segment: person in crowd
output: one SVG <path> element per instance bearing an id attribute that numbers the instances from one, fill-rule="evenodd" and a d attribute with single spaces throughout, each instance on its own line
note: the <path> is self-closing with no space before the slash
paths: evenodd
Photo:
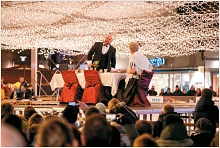
<path id="1" fill-rule="evenodd" d="M 5 123 L 7 123 L 15 127 L 17 130 L 22 131 L 22 121 L 17 115 L 11 114 L 7 114 L 9 115 L 5 115 L 2 119 L 2 122 Z"/>
<path id="2" fill-rule="evenodd" d="M 127 146 L 131 146 L 129 147 L 133 146 L 134 140 L 139 136 L 138 132 L 135 128 L 134 124 L 131 117 L 129 116 L 124 115 L 124 114 L 119 113 L 118 115 L 117 113 L 117 118 L 119 118 L 115 121 L 119 124 L 123 126 L 125 133 L 127 136 L 129 140 L 130 144 Z"/>
<path id="3" fill-rule="evenodd" d="M 112 98 L 108 103 L 108 109 L 109 111 L 113 109 L 111 108 L 113 108 L 119 103 L 121 102 L 116 98 Z"/>
<path id="4" fill-rule="evenodd" d="M 16 100 L 20 100 L 25 99 L 26 95 L 26 89 L 24 85 L 21 85 L 20 88 L 19 88 L 13 91 L 17 92 L 16 93 L 16 98 L 15 96 Z"/>
<path id="5" fill-rule="evenodd" d="M 103 42 L 95 42 L 95 43 L 89 51 L 88 53 L 88 57 L 87 61 L 88 67 L 95 66 L 94 63 L 94 61 L 98 61 L 98 66 L 97 70 L 102 69 L 107 69 L 109 73 L 112 69 L 112 72 L 115 68 L 116 62 L 116 50 L 111 44 L 112 40 L 113 42 L 113 36 L 111 34 L 107 34 Z"/>
<path id="6" fill-rule="evenodd" d="M 3 82 L 2 89 L 4 94 L 4 98 L 2 99 L 10 99 L 10 97 L 12 93 L 12 89 L 9 87 L 7 82 Z"/>
<path id="7" fill-rule="evenodd" d="M 170 92 L 170 88 L 167 88 L 167 90 L 164 94 L 164 96 L 172 96 L 173 95 L 171 91 Z"/>
<path id="8" fill-rule="evenodd" d="M 75 125 L 77 128 L 78 126 L 78 125 L 76 121 L 77 121 L 78 115 L 79 112 L 78 107 L 69 105 L 67 105 L 64 110 L 63 112 L 63 116 L 67 121 L 67 123 Z"/>
<path id="9" fill-rule="evenodd" d="M 75 125 L 70 124 L 67 126 L 69 126 L 75 137 L 78 142 L 79 147 L 83 146 L 82 145 L 81 137 L 81 133 Z"/>
<path id="10" fill-rule="evenodd" d="M 148 95 L 151 96 L 157 96 L 157 92 L 155 91 L 155 87 L 153 85 L 149 91 L 148 90 Z"/>
<path id="11" fill-rule="evenodd" d="M 95 114 L 100 114 L 100 109 L 99 111 L 96 107 L 92 106 L 91 106 L 86 110 L 85 115 L 85 119 L 89 117 L 90 115 Z"/>
<path id="12" fill-rule="evenodd" d="M 114 98 L 113 99 L 109 101 L 108 105 L 109 113 L 112 114 L 116 114 L 120 113 L 124 115 L 125 116 L 129 116 L 132 120 L 134 124 L 135 124 L 138 119 L 138 118 L 134 112 L 123 102 L 121 102 L 118 100 Z"/>
<path id="13" fill-rule="evenodd" d="M 96 104 L 95 107 L 99 110 L 101 114 L 105 114 L 106 112 L 106 105 L 105 107 L 104 103 L 100 102 Z M 81 109 L 84 113 L 85 115 L 85 113 L 88 108 L 88 107 L 85 102 L 79 101 L 78 100 L 79 105 L 79 109 Z"/>
<path id="14" fill-rule="evenodd" d="M 103 115 L 99 114 L 92 114 L 94 115 L 90 115 L 86 120 L 84 127 L 84 131 L 83 135 L 84 139 L 83 141 L 86 143 L 83 143 L 84 146 L 89 147 L 106 147 L 110 146 L 111 141 L 112 129 L 110 125 L 107 121 L 105 117 Z"/>
<path id="15" fill-rule="evenodd" d="M 35 113 L 37 113 L 34 107 L 32 106 L 27 106 L 26 108 L 25 106 L 24 113 L 24 117 L 26 122 L 28 122 L 29 118 Z"/>
<path id="16" fill-rule="evenodd" d="M 28 143 L 29 147 L 34 147 L 34 140 L 37 133 L 37 132 L 42 125 L 38 124 L 34 124 L 30 126 L 29 126 L 27 130 L 28 136 Z"/>
<path id="17" fill-rule="evenodd" d="M 178 85 L 176 85 L 175 90 L 173 93 L 173 96 L 181 96 L 182 95 L 182 91 L 180 90 Z"/>
<path id="18" fill-rule="evenodd" d="M 26 135 L 23 131 L 22 126 L 22 121 L 17 115 L 11 114 L 9 114 L 5 116 L 2 118 L 2 123 L 6 123 L 9 124 L 18 130 L 21 134 L 25 140 L 26 143 L 28 143 L 28 140 Z"/>
<path id="19" fill-rule="evenodd" d="M 133 146 L 136 147 L 158 147 L 156 143 L 156 140 L 149 134 L 145 133 L 137 137 L 134 141 L 134 142 Z"/>
<path id="20" fill-rule="evenodd" d="M 74 133 L 70 131 L 72 130 L 64 123 L 63 123 L 61 119 L 57 118 L 51 118 L 47 120 L 46 120 L 44 124 L 39 128 L 35 138 L 34 146 L 37 147 L 76 147 L 78 146 L 78 142 L 75 138 L 73 134 Z"/>
<path id="21" fill-rule="evenodd" d="M 16 128 L 11 125 L 6 123 L 2 123 L 1 126 L 1 147 L 27 147 L 28 145 L 28 144 L 25 139 L 22 135 Z"/>
<path id="22" fill-rule="evenodd" d="M 193 146 L 200 147 L 209 147 L 210 144 L 213 138 L 214 137 L 212 137 L 210 132 L 212 128 L 212 124 L 208 119 L 204 118 L 199 118 L 201 119 L 197 120 L 194 131 L 192 132 L 190 137 L 194 142 Z"/>
<path id="23" fill-rule="evenodd" d="M 5 102 L 1 104 L 1 117 L 3 115 L 14 114 L 14 105 L 12 103 L 8 102 Z"/>
<path id="24" fill-rule="evenodd" d="M 201 96 L 201 90 L 202 89 L 198 88 L 197 87 L 196 92 L 194 95 L 195 96 Z"/>
<path id="25" fill-rule="evenodd" d="M 18 115 L 18 116 L 22 121 L 22 132 L 26 134 L 27 137 L 28 135 L 27 134 L 28 124 L 25 119 L 23 115 Z"/>
<path id="26" fill-rule="evenodd" d="M 211 122 L 213 127 L 211 131 L 211 134 L 213 138 L 216 132 L 216 123 L 220 122 L 219 121 L 219 111 L 218 107 L 214 105 L 214 101 L 212 99 L 212 90 L 206 88 L 202 90 L 202 95 L 198 102 L 197 103 L 195 107 L 194 118 L 194 124 L 201 118 L 207 118 Z M 195 125 L 194 126 L 195 128 Z"/>
<path id="27" fill-rule="evenodd" d="M 11 89 L 9 88 L 7 83 L 3 81 L 5 80 L 3 79 L 5 78 L 1 77 L 1 86 L 2 94 L 1 92 L 2 98 L 3 99 L 5 99 L 10 98 L 10 94 L 12 93 Z"/>
<path id="28" fill-rule="evenodd" d="M 209 89 L 213 91 L 212 92 L 213 97 L 217 97 L 217 93 L 213 90 L 213 86 L 210 86 Z"/>
<path id="29" fill-rule="evenodd" d="M 95 106 L 98 110 L 99 108 L 100 113 L 102 114 L 106 114 L 106 106 L 102 103 L 100 102 L 95 105 Z"/>
<path id="30" fill-rule="evenodd" d="M 147 122 L 149 121 L 143 120 L 139 120 L 135 123 L 135 127 L 139 134 L 140 135 L 147 133 L 147 134 L 152 135 L 152 127 L 151 123 Z"/>
<path id="31" fill-rule="evenodd" d="M 187 92 L 186 94 L 186 89 L 183 89 L 183 91 L 181 95 L 182 96 L 188 96 Z"/>
<path id="32" fill-rule="evenodd" d="M 114 126 L 111 126 L 112 135 L 111 136 L 111 141 L 109 146 L 112 147 L 120 147 L 121 142 L 122 142 L 120 133 L 118 129 Z"/>
<path id="33" fill-rule="evenodd" d="M 19 80 L 19 81 L 14 84 L 13 83 L 13 88 L 14 88 L 10 97 L 10 99 L 16 98 L 15 94 L 21 90 L 20 86 L 21 87 L 22 85 L 25 89 L 25 91 L 27 87 L 27 83 L 22 75 L 21 77 L 20 75 Z M 23 88 L 22 89 L 23 91 Z M 17 90 L 18 89 L 20 90 Z"/>
<path id="34" fill-rule="evenodd" d="M 91 106 L 87 108 L 85 112 L 85 120 L 90 116 L 94 114 L 100 114 L 100 110 L 99 110 L 95 107 L 93 106 Z M 84 131 L 84 125 L 81 125 L 83 126 L 79 128 L 79 130 L 82 134 Z"/>
<path id="35" fill-rule="evenodd" d="M 191 85 L 190 90 L 188 92 L 188 96 L 194 96 L 195 92 L 196 93 L 195 89 L 193 85 Z"/>
<path id="36" fill-rule="evenodd" d="M 160 94 L 159 92 L 159 96 L 164 96 L 165 94 L 164 89 L 161 89 Z"/>
<path id="37" fill-rule="evenodd" d="M 42 124 L 44 120 L 42 116 L 37 113 L 35 113 L 29 118 L 28 122 L 28 126 L 30 126 L 34 124 Z"/>
<path id="38" fill-rule="evenodd" d="M 31 100 L 37 100 L 35 96 L 35 95 L 32 85 L 28 85 L 26 91 L 25 98 Z"/>
<path id="39" fill-rule="evenodd" d="M 22 84 L 26 89 L 27 87 L 27 83 L 22 75 L 21 77 L 20 75 L 19 80 L 19 81 L 14 84 L 14 85 L 17 90 L 18 87 L 19 89 Z"/>
<path id="40" fill-rule="evenodd" d="M 167 117 L 167 116 L 171 114 L 178 115 L 176 114 L 178 113 L 174 112 L 174 108 L 171 104 L 167 104 L 163 106 L 162 109 L 162 114 L 160 115 L 159 116 L 157 121 L 155 123 L 154 121 L 153 130 L 153 137 L 156 138 L 160 136 L 161 132 L 163 129 L 163 125 L 164 121 Z"/>
<path id="41" fill-rule="evenodd" d="M 189 137 L 187 133 L 186 127 L 183 122 L 183 121 L 179 116 L 170 114 L 170 116 L 169 114 L 165 120 L 164 119 L 163 129 L 161 133 L 159 138 L 156 141 L 156 142 L 159 147 L 188 147 L 193 146 L 193 142 Z"/>

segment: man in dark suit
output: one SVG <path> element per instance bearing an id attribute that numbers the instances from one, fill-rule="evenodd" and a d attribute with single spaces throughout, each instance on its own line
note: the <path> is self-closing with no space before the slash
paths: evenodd
<path id="1" fill-rule="evenodd" d="M 107 34 L 103 42 L 95 42 L 95 43 L 90 50 L 88 54 L 88 62 L 87 60 L 88 67 L 95 66 L 92 64 L 94 61 L 98 61 L 99 63 L 97 69 L 97 70 L 102 69 L 107 69 L 109 73 L 112 70 L 114 70 L 116 63 L 116 49 L 112 46 L 110 44 L 113 40 L 113 36 L 111 34 Z M 93 54 L 94 56 L 92 60 L 92 58 Z"/>

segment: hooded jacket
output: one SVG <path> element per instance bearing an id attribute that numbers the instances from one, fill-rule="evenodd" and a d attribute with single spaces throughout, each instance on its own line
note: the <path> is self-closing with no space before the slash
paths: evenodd
<path id="1" fill-rule="evenodd" d="M 213 127 L 211 131 L 212 136 L 214 137 L 216 130 L 216 122 L 219 122 L 219 111 L 218 107 L 214 105 L 214 101 L 212 99 L 204 98 L 200 98 L 200 99 L 196 105 L 194 115 L 194 123 L 196 123 L 198 119 L 203 118 L 207 118 L 211 122 Z"/>
<path id="2" fill-rule="evenodd" d="M 167 116 L 172 114 L 177 115 L 177 113 L 175 112 L 167 112 L 169 113 L 159 115 L 158 121 L 154 122 L 153 131 L 153 136 L 154 138 L 159 137 L 163 129 L 163 124 L 165 120 L 165 119 Z"/>

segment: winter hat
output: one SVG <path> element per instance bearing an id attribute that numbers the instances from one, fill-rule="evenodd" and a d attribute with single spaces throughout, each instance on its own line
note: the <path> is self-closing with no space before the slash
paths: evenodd
<path id="1" fill-rule="evenodd" d="M 167 139 L 178 140 L 182 140 L 186 138 L 188 138 L 187 131 L 185 125 L 182 123 L 172 123 L 174 124 L 170 124 L 165 127 L 162 131 L 160 137 L 161 138 L 166 140 Z"/>
<path id="2" fill-rule="evenodd" d="M 195 125 L 197 129 L 198 127 L 200 130 L 207 131 L 211 131 L 211 130 L 213 127 L 211 122 L 209 122 L 211 121 L 205 118 L 201 118 L 198 120 L 197 121 Z"/>
<path id="3" fill-rule="evenodd" d="M 184 124 L 179 122 L 178 122 L 167 125 L 162 131 L 160 136 L 156 141 L 159 147 L 164 147 L 168 146 L 173 147 L 181 147 L 181 146 L 185 147 L 192 146 L 193 144 L 193 142 L 188 136 L 186 128 Z"/>
<path id="4" fill-rule="evenodd" d="M 99 110 L 101 114 L 106 113 L 106 107 L 103 103 L 99 102 L 101 103 L 97 103 L 95 106 L 98 110 L 99 108 Z"/>

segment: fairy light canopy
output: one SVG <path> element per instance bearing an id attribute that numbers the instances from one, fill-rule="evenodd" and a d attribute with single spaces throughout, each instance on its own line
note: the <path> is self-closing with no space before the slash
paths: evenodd
<path id="1" fill-rule="evenodd" d="M 125 58 L 129 56 L 128 44 L 132 41 L 138 41 L 140 44 L 140 50 L 143 54 L 155 56 L 169 56 L 173 57 L 194 54 L 200 50 L 219 51 L 219 1 L 202 1 L 198 2 L 192 1 L 139 1 L 62 1 L 32 1 L 34 2 L 1 1 L 1 40 L 2 50 L 27 49 L 46 48 L 50 51 L 41 51 L 41 54 L 50 52 L 59 52 L 72 55 L 82 54 L 86 54 L 93 44 L 97 41 L 102 41 L 105 35 L 109 33 L 113 34 L 114 38 L 112 45 L 116 47 L 117 51 L 117 57 Z"/>

